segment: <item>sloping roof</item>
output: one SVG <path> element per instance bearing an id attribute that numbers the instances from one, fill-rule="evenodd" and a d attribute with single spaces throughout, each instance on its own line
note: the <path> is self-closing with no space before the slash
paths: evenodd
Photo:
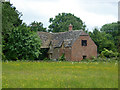
<path id="1" fill-rule="evenodd" d="M 41 40 L 42 40 L 42 44 L 41 48 L 49 48 L 50 43 L 52 38 L 52 34 L 47 32 L 38 32 L 38 34 Z"/>
<path id="2" fill-rule="evenodd" d="M 64 47 L 71 47 L 75 41 L 79 36 L 81 36 L 85 35 L 86 36 L 87 35 L 88 37 L 88 34 L 81 30 L 71 30 L 73 31 L 64 32 L 54 33 L 42 32 L 38 32 L 39 35 L 42 41 L 42 44 L 41 48 L 49 48 L 50 43 L 51 43 L 53 47 L 61 47 L 61 46 L 64 41 Z"/>

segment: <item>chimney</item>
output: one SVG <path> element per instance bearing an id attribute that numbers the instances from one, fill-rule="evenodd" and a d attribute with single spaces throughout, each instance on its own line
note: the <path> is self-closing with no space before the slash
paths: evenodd
<path id="1" fill-rule="evenodd" d="M 72 25 L 71 23 L 69 26 L 69 31 L 71 31 L 73 26 Z"/>

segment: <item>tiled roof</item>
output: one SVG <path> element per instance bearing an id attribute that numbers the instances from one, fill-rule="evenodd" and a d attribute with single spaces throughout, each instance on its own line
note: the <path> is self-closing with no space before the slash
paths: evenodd
<path id="1" fill-rule="evenodd" d="M 79 36 L 86 35 L 88 36 L 88 34 L 81 30 L 71 30 L 73 31 L 64 32 L 54 33 L 42 32 L 38 32 L 39 35 L 41 40 L 42 40 L 42 44 L 41 48 L 49 48 L 50 43 L 51 43 L 53 47 L 61 47 L 61 46 L 64 41 L 64 47 L 71 47 L 75 41 Z"/>

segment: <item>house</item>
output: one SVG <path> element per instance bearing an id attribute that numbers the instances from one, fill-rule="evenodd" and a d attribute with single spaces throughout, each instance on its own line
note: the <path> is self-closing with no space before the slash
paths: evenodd
<path id="1" fill-rule="evenodd" d="M 87 33 L 86 33 L 82 30 L 72 30 L 72 26 L 70 23 L 69 27 L 69 31 L 67 32 L 52 33 L 44 32 L 38 32 L 38 34 L 41 40 L 42 40 L 42 44 L 41 48 L 45 48 L 48 49 L 48 57 L 51 59 L 57 59 L 64 54 L 66 59 L 66 60 L 71 61 L 79 61 L 86 58 L 97 57 L 97 47 L 96 45 Z"/>

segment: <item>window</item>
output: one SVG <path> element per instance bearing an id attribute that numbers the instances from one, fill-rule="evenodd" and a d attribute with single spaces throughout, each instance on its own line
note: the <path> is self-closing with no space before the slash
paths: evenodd
<path id="1" fill-rule="evenodd" d="M 87 46 L 87 40 L 82 40 L 82 46 Z"/>
<path id="2" fill-rule="evenodd" d="M 86 57 L 84 54 L 83 59 L 86 59 L 87 56 Z"/>

